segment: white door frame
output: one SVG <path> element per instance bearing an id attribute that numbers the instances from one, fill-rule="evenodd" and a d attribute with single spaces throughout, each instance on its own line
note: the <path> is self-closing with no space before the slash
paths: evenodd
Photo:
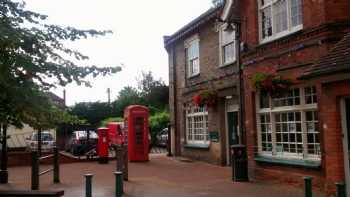
<path id="1" fill-rule="evenodd" d="M 346 114 L 347 116 L 346 109 L 346 101 L 345 103 L 346 98 L 342 98 L 340 102 L 341 112 L 342 127 L 343 139 L 343 143 L 344 161 L 344 167 L 346 186 L 347 196 L 350 196 L 350 170 L 349 157 L 348 142 L 349 144 L 348 139 L 348 128 L 349 130 L 347 123 L 347 119 Z"/>
<path id="2" fill-rule="evenodd" d="M 230 163 L 229 159 L 230 157 L 229 137 L 229 133 L 228 124 L 228 119 L 227 114 L 230 112 L 238 112 L 239 110 L 239 105 L 237 104 L 229 105 L 228 99 L 227 101 L 226 99 L 225 106 L 225 122 L 226 138 L 226 165 L 229 165 Z"/>

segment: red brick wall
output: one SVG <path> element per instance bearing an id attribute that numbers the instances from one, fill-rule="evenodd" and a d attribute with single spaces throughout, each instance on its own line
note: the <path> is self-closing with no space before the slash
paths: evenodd
<path id="1" fill-rule="evenodd" d="M 325 170 L 325 188 L 329 191 L 334 191 L 335 189 L 334 183 L 336 182 L 345 181 L 344 164 L 343 140 L 342 133 L 340 105 L 340 99 L 344 96 L 350 96 L 350 80 L 345 81 L 326 83 L 322 85 L 321 94 L 321 99 L 319 105 L 319 116 L 322 121 L 320 126 L 322 127 L 323 139 L 323 157 L 324 161 L 323 163 Z M 319 80 L 324 83 L 324 78 Z"/>
<path id="2" fill-rule="evenodd" d="M 340 137 L 339 108 L 336 94 L 342 92 L 347 92 L 349 88 L 344 84 L 343 89 L 330 92 L 331 98 L 324 98 L 324 88 L 319 81 L 300 81 L 296 79 L 307 69 L 322 56 L 326 55 L 331 48 L 344 34 L 344 29 L 349 27 L 343 26 L 333 29 L 323 27 L 324 24 L 346 20 L 350 21 L 350 0 L 331 1 L 325 0 L 316 1 L 310 0 L 303 0 L 303 30 L 293 34 L 262 45 L 259 44 L 258 9 L 257 1 L 253 0 L 251 1 L 244 1 L 242 8 L 243 15 L 242 28 L 242 38 L 248 47 L 247 51 L 243 54 L 244 73 L 245 105 L 246 118 L 245 122 L 246 130 L 246 140 L 248 151 L 250 175 L 252 178 L 297 184 L 303 184 L 302 176 L 311 175 L 315 177 L 314 182 L 315 185 L 330 191 L 334 191 L 334 181 L 344 180 L 344 173 L 341 141 Z M 256 72 L 277 73 L 286 78 L 292 79 L 296 84 L 311 83 L 316 85 L 320 102 L 319 106 L 320 122 L 326 119 L 328 126 L 331 130 L 323 131 L 320 128 L 321 136 L 321 149 L 326 150 L 322 159 L 322 170 L 315 170 L 293 167 L 265 165 L 259 164 L 253 160 L 257 151 L 257 140 L 255 100 L 255 91 L 251 84 L 251 78 Z M 326 116 L 323 112 L 324 109 L 330 110 Z M 326 117 L 331 116 L 328 120 Z"/>

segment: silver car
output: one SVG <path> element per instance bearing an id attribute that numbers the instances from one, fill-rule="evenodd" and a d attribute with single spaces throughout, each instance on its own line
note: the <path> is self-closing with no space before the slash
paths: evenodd
<path id="1" fill-rule="evenodd" d="M 56 146 L 56 143 L 52 133 L 48 131 L 43 131 L 41 134 L 41 146 L 42 152 L 52 152 L 54 147 Z M 27 150 L 30 151 L 37 150 L 38 148 L 38 134 L 39 133 L 35 132 L 28 138 L 27 139 Z"/>

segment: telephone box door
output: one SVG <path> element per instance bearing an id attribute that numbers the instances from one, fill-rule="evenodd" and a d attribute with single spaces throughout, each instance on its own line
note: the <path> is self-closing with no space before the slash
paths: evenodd
<path id="1" fill-rule="evenodd" d="M 129 160 L 132 161 L 148 161 L 149 159 L 148 153 L 149 141 L 148 134 L 149 136 L 148 125 L 148 110 L 146 107 L 140 106 L 131 106 L 127 108 L 126 113 L 126 118 L 128 126 L 128 150 Z"/>

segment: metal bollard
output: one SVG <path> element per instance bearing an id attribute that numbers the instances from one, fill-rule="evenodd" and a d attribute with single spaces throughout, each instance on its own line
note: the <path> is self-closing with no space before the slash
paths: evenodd
<path id="1" fill-rule="evenodd" d="M 337 197 L 346 197 L 346 194 L 345 183 L 341 182 L 340 183 L 336 183 L 337 193 Z"/>
<path id="2" fill-rule="evenodd" d="M 85 191 L 85 196 L 88 197 L 92 197 L 92 182 L 93 174 L 86 174 L 84 175 L 85 177 L 86 182 Z"/>
<path id="3" fill-rule="evenodd" d="M 59 154 L 58 149 L 56 146 L 54 149 L 54 173 L 53 171 L 54 175 L 54 183 L 58 183 L 60 182 L 59 173 Z"/>
<path id="4" fill-rule="evenodd" d="M 124 160 L 124 165 L 123 176 L 123 180 L 128 181 L 128 145 L 123 145 L 123 148 L 124 152 L 123 150 L 124 155 L 123 162 Z"/>
<path id="5" fill-rule="evenodd" d="M 116 180 L 115 193 L 115 197 L 121 197 L 123 193 L 123 177 L 122 179 L 123 175 L 122 177 L 123 173 L 121 172 L 114 172 Z"/>
<path id="6" fill-rule="evenodd" d="M 312 177 L 304 177 L 305 187 L 305 197 L 312 197 Z"/>
<path id="7" fill-rule="evenodd" d="M 31 155 L 32 159 L 31 177 L 31 189 L 34 190 L 39 190 L 39 167 L 38 152 L 36 151 L 32 151 Z"/>
<path id="8" fill-rule="evenodd" d="M 117 161 L 116 166 L 116 171 L 121 171 L 122 173 L 123 169 L 123 162 L 124 164 L 123 159 L 124 159 L 123 154 L 123 147 L 121 145 L 117 145 L 116 148 L 116 161 L 117 159 L 116 163 Z"/>

